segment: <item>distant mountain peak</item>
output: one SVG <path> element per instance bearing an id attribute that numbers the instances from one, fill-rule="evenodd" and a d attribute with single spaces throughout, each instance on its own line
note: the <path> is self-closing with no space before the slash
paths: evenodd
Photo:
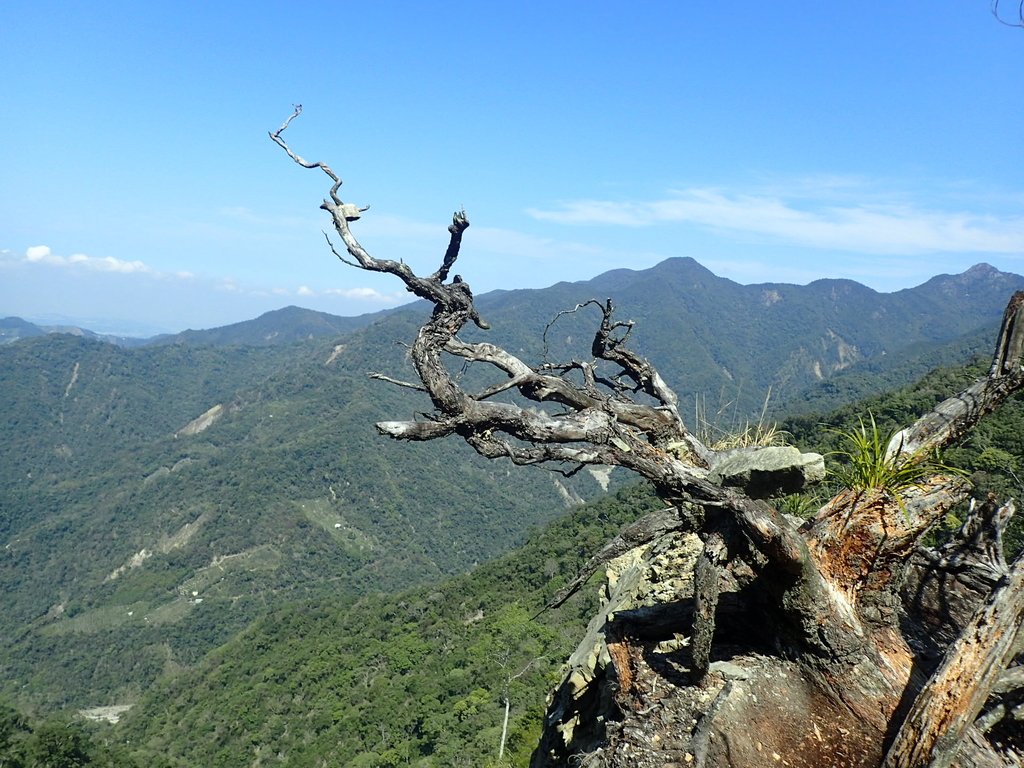
<path id="1" fill-rule="evenodd" d="M 1002 274 L 998 269 L 987 263 L 982 262 L 972 266 L 963 273 L 963 277 L 987 277 L 995 275 Z"/>

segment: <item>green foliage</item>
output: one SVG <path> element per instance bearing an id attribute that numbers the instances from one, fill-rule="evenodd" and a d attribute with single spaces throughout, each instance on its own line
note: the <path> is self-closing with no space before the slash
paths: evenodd
<path id="1" fill-rule="evenodd" d="M 508 291 L 478 296 L 477 307 L 496 330 L 488 338 L 539 362 L 544 357 L 541 339 L 545 326 L 557 312 L 594 297 L 614 296 L 619 318 L 637 321 L 631 338 L 636 349 L 653 363 L 681 396 L 680 412 L 691 415 L 704 400 L 718 403 L 719 422 L 732 432 L 747 419 L 756 419 L 769 388 L 773 393 L 773 413 L 785 416 L 805 408 L 803 401 L 815 398 L 806 408 L 825 412 L 848 402 L 914 382 L 937 365 L 966 361 L 981 348 L 990 349 L 1007 298 L 1023 286 L 1020 276 L 982 272 L 938 277 L 919 287 L 884 295 L 849 280 L 820 280 L 805 286 L 781 284 L 741 285 L 713 274 L 690 258 L 675 258 L 643 271 L 618 270 L 587 282 L 558 284 L 542 291 Z M 560 318 L 548 334 L 548 360 L 573 359 L 594 334 L 593 316 L 581 312 Z M 823 391 L 835 379 L 837 392 Z"/>
<path id="2" fill-rule="evenodd" d="M 328 597 L 279 608 L 204 661 L 198 669 L 162 683 L 127 715 L 125 736 L 140 748 L 140 757 L 166 753 L 177 766 L 227 764 L 268 763 L 275 754 L 290 764 L 366 765 L 495 766 L 506 694 L 512 707 L 505 765 L 526 766 L 540 728 L 546 692 L 557 678 L 562 661 L 578 640 L 594 607 L 595 597 L 588 589 L 560 609 L 534 615 L 621 526 L 660 504 L 645 488 L 632 486 L 605 500 L 584 507 L 535 534 L 522 549 L 453 579 L 393 596 L 374 595 L 342 610 Z"/>
<path id="3" fill-rule="evenodd" d="M 70 720 L 55 717 L 42 721 L 35 721 L 4 704 L 0 704 L 0 767 L 5 768 L 141 768 L 140 764 L 125 750 L 124 746 L 111 740 L 109 727 L 91 724 L 75 719 Z M 146 763 L 147 768 L 165 768 L 166 764 L 162 757 Z"/>
<path id="4" fill-rule="evenodd" d="M 898 499 L 902 492 L 919 485 L 923 480 L 940 472 L 964 472 L 941 463 L 937 457 L 929 456 L 900 457 L 897 453 L 890 453 L 888 448 L 897 433 L 896 429 L 885 434 L 879 428 L 871 411 L 867 425 L 861 417 L 856 428 L 847 430 L 836 430 L 846 446 L 831 454 L 844 460 L 839 466 L 831 469 L 832 474 L 842 486 L 854 490 L 883 490 Z"/>
<path id="5" fill-rule="evenodd" d="M 810 519 L 817 511 L 823 502 L 815 493 L 795 493 L 780 498 L 775 501 L 775 505 L 780 513 L 804 519 Z"/>
<path id="6" fill-rule="evenodd" d="M 785 419 L 782 426 L 803 449 L 835 455 L 848 450 L 843 444 L 843 435 L 866 427 L 869 443 L 881 443 L 899 427 L 910 423 L 987 372 L 987 365 L 979 359 L 967 366 L 938 368 L 912 385 L 846 405 L 826 415 L 806 414 Z M 998 499 L 1024 498 L 1024 485 L 1017 477 L 1017 466 L 1024 453 L 1024 394 L 1018 393 L 985 418 L 973 429 L 964 443 L 945 449 L 941 462 L 933 463 L 932 470 L 964 472 L 973 487 L 972 496 L 983 500 L 991 491 Z M 1024 515 L 1018 514 L 1012 519 L 1004 537 L 1004 549 L 1009 559 L 1024 549 Z M 952 510 L 943 530 L 936 531 L 938 541 L 959 527 L 966 508 Z M 863 424 L 863 413 L 869 413 L 879 434 L 876 442 L 871 436 L 871 428 Z"/>
<path id="7" fill-rule="evenodd" d="M 544 532 L 520 556 L 476 567 L 472 575 L 438 583 L 503 553 L 566 509 L 551 475 L 480 459 L 455 442 L 400 446 L 374 437 L 373 421 L 414 415 L 430 405 L 409 393 L 365 380 L 367 369 L 401 375 L 405 354 L 393 341 L 413 337 L 424 309 L 419 305 L 347 337 L 268 347 L 218 345 L 255 343 L 251 328 L 185 335 L 167 346 L 128 350 L 72 337 L 30 339 L 0 348 L 5 400 L 0 417 L 0 581 L 5 597 L 0 650 L 0 688 L 46 711 L 103 703 L 140 701 L 128 727 L 150 764 L 166 753 L 175 765 L 271 764 L 280 750 L 296 764 L 485 765 L 494 758 L 506 685 L 514 713 L 508 744 L 514 763 L 522 765 L 540 727 L 544 693 L 589 613 L 584 600 L 535 622 L 526 621 L 625 520 L 653 502 L 632 490 Z M 847 281 L 822 281 L 811 286 L 742 286 L 717 278 L 691 260 L 672 260 L 651 271 L 614 273 L 596 281 L 481 296 L 478 308 L 503 335 L 490 339 L 538 362 L 540 331 L 554 312 L 596 295 L 619 296 L 620 315 L 638 320 L 635 342 L 679 392 L 733 392 L 722 418 L 740 426 L 761 405 L 760 394 L 772 387 L 780 413 L 819 375 L 837 386 L 813 402 L 822 404 L 909 380 L 908 368 L 855 369 L 849 362 L 942 355 L 947 341 L 998 318 L 1004 292 L 945 280 L 887 297 Z M 1015 405 L 983 423 L 968 445 L 947 454 L 984 489 L 1019 495 L 1015 457 L 1023 456 L 1024 411 Z M 882 429 L 960 388 L 949 371 L 869 406 Z M 550 359 L 569 359 L 593 332 L 592 318 L 573 316 L 557 326 Z M 820 432 L 818 415 L 782 425 L 798 445 L 837 447 L 838 435 Z M 181 427 L 217 403 L 226 406 L 222 418 L 201 434 L 185 435 Z M 855 428 L 862 404 L 827 419 L 836 429 Z M 320 334 L 322 317 L 307 326 L 290 317 L 285 329 L 297 335 Z M 583 472 L 563 489 L 570 496 L 597 490 Z M 983 297 L 951 312 L 950 296 L 963 289 Z M 467 388 L 484 379 L 480 367 L 459 365 Z M 257 329 L 265 341 L 282 327 L 271 317 Z M 805 514 L 814 502 L 795 498 L 785 503 Z M 1008 535 L 1008 549 L 1019 545 L 1018 526 Z M 366 595 L 400 590 L 397 599 Z M 508 677 L 536 659 L 520 679 Z"/>
<path id="8" fill-rule="evenodd" d="M 464 570 L 521 542 L 530 528 L 564 513 L 565 503 L 549 474 L 484 460 L 458 442 L 403 446 L 373 435 L 372 422 L 415 412 L 412 395 L 365 379 L 363 370 L 402 363 L 402 351 L 391 342 L 392 327 L 353 338 L 333 365 L 323 364 L 335 351 L 334 341 L 261 349 L 172 346 L 132 350 L 70 337 L 48 337 L 0 347 L 0 374 L 11 409 L 0 410 L 0 581 L 5 597 L 0 633 L 11 641 L 0 645 L 0 689 L 43 709 L 131 702 L 160 675 L 189 667 L 274 606 L 329 593 L 346 605 L 368 591 L 401 589 Z M 228 405 L 222 418 L 198 435 L 176 435 L 180 428 L 218 402 Z M 562 482 L 571 495 L 592 495 L 601 489 L 589 475 Z"/>

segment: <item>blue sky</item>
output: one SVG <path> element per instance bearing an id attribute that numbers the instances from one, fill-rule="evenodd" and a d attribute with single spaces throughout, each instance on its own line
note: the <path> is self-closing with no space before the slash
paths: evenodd
<path id="1" fill-rule="evenodd" d="M 291 303 L 350 316 L 406 301 L 396 282 L 340 265 L 323 243 L 325 176 L 296 167 L 267 137 L 300 102 L 305 110 L 284 135 L 300 155 L 329 163 L 343 178 L 342 198 L 372 208 L 354 230 L 370 252 L 433 272 L 444 250 L 451 211 L 464 206 L 471 220 L 458 270 L 477 292 L 586 279 L 613 268 L 645 269 L 670 256 L 692 256 L 716 273 L 743 283 L 846 277 L 889 292 L 985 261 L 1005 271 L 1024 272 L 1024 176 L 1022 172 L 1024 31 L 997 23 L 986 0 L 833 3 L 567 2 L 171 3 L 5 1 L 0 7 L 0 169 L 0 313 L 46 321 L 67 317 L 102 331 L 140 333 L 222 325 Z"/>

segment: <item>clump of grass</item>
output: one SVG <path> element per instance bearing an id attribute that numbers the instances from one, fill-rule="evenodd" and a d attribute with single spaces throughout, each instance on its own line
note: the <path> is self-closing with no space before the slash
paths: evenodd
<path id="1" fill-rule="evenodd" d="M 757 421 L 746 420 L 740 425 L 735 417 L 732 427 L 725 428 L 719 426 L 726 411 L 732 403 L 727 403 L 721 406 L 713 420 L 707 417 L 705 404 L 698 397 L 695 416 L 699 439 L 712 450 L 720 451 L 738 448 L 779 446 L 787 445 L 788 433 L 778 428 L 777 423 L 765 421 L 771 397 L 771 389 L 769 388 Z"/>
<path id="2" fill-rule="evenodd" d="M 896 434 L 897 429 L 886 433 L 880 430 L 873 415 L 869 411 L 869 422 L 859 419 L 859 427 L 848 430 L 829 430 L 841 437 L 846 447 L 832 453 L 844 462 L 837 468 L 829 470 L 842 486 L 855 491 L 881 490 L 899 500 L 902 493 L 914 487 L 919 487 L 926 478 L 942 472 L 964 474 L 961 470 L 944 465 L 937 455 L 901 456 L 898 450 L 889 454 L 888 447 Z"/>
<path id="3" fill-rule="evenodd" d="M 721 434 L 712 443 L 710 447 L 714 450 L 728 450 L 734 448 L 780 446 L 786 445 L 788 433 L 778 428 L 777 424 L 758 421 L 757 423 L 746 422 L 741 429 Z"/>
<path id="4" fill-rule="evenodd" d="M 807 520 L 814 516 L 821 504 L 821 500 L 816 495 L 799 493 L 785 495 L 775 501 L 776 508 L 779 513 Z"/>

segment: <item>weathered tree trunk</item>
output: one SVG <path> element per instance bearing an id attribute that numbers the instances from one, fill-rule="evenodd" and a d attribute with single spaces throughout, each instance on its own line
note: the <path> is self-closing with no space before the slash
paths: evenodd
<path id="1" fill-rule="evenodd" d="M 303 161 L 280 137 L 301 109 L 270 136 L 296 163 L 321 170 L 331 179 L 330 199 L 322 203 L 338 233 L 355 267 L 394 275 L 435 309 L 409 350 L 418 382 L 379 378 L 426 393 L 434 409 L 417 420 L 381 422 L 377 430 L 393 439 L 425 441 L 456 434 L 482 455 L 523 464 L 556 464 L 569 473 L 594 464 L 626 467 L 648 480 L 673 509 L 632 526 L 593 561 L 592 570 L 609 560 L 609 600 L 593 621 L 553 699 L 533 765 L 762 767 L 766 765 L 913 768 L 932 765 L 994 766 L 1007 764 L 985 734 L 998 719 L 996 706 L 984 711 L 989 693 L 1020 678 L 1003 672 L 1021 649 L 1018 633 L 1024 596 L 1019 562 L 1011 572 L 1002 559 L 1000 532 L 1013 508 L 989 501 L 979 506 L 956 540 L 936 553 L 921 548 L 922 535 L 969 491 L 961 477 L 937 475 L 908 489 L 864 488 L 841 492 L 804 526 L 783 517 L 766 499 L 809 473 L 820 457 L 797 455 L 792 465 L 740 475 L 731 468 L 736 457 L 716 454 L 692 435 L 679 415 L 677 397 L 651 364 L 626 346 L 632 323 L 615 321 L 612 300 L 586 302 L 571 312 L 593 307 L 601 314 L 588 359 L 533 365 L 490 343 L 465 343 L 457 334 L 470 321 L 485 329 L 468 286 L 459 276 L 447 282 L 469 222 L 462 211 L 454 215 L 441 268 L 422 278 L 403 262 L 372 258 L 349 228 L 365 209 L 341 201 L 341 181 L 327 165 Z M 1024 343 L 1024 293 L 1008 305 L 990 373 L 897 435 L 888 448 L 890 463 L 919 464 L 925 453 L 964 437 L 982 416 L 1024 385 L 1020 356 Z M 466 392 L 444 365 L 445 355 L 490 364 L 502 380 L 478 393 Z M 504 396 L 511 391 L 534 403 L 529 409 Z"/>
<path id="2" fill-rule="evenodd" d="M 998 651 L 966 654 L 994 674 L 1022 651 L 1020 637 L 1009 643 L 1020 623 L 1019 602 L 1024 594 L 1018 581 L 1005 583 L 1000 597 L 991 598 L 972 568 L 990 574 L 987 564 L 948 560 L 933 552 L 915 559 L 897 609 L 897 627 L 887 622 L 876 601 L 860 607 L 860 613 L 872 617 L 861 625 L 873 634 L 877 653 L 843 661 L 804 654 L 770 618 L 776 612 L 752 590 L 745 568 L 734 560 L 721 578 L 716 632 L 706 675 L 701 675 L 696 650 L 697 615 L 695 578 L 704 547 L 695 534 L 665 534 L 609 563 L 614 586 L 551 701 L 543 742 L 534 757 L 533 766 L 579 765 L 602 766 L 754 766 L 775 763 L 796 766 L 880 766 L 891 743 L 887 765 L 1001 766 L 1018 764 L 1009 750 L 997 751 L 973 723 L 989 692 L 1019 691 L 1024 681 L 1018 667 L 1002 673 L 994 684 L 980 675 L 934 673 L 945 637 L 961 636 L 981 643 L 1001 639 Z M 944 737 L 904 755 L 898 745 L 922 745 L 921 729 L 893 741 L 908 712 L 934 699 L 944 702 L 941 712 L 964 712 L 957 724 L 936 718 L 923 727 Z M 970 623 L 969 604 L 985 619 Z M 966 659 L 956 649 L 949 656 L 962 664 Z M 920 582 L 943 585 L 929 593 Z M 1001 721 L 1013 718 L 993 705 Z M 1000 616 L 1002 630 L 987 617 Z M 943 695 L 955 694 L 958 701 L 950 704 Z M 948 575 L 952 567 L 963 580 Z"/>
<path id="3" fill-rule="evenodd" d="M 1021 556 L 988 601 L 980 606 L 960 637 L 947 650 L 942 663 L 916 698 L 887 754 L 884 768 L 922 764 L 943 768 L 952 764 L 968 728 L 973 725 L 993 688 L 1014 656 L 1016 636 L 1024 614 L 1024 556 Z"/>

